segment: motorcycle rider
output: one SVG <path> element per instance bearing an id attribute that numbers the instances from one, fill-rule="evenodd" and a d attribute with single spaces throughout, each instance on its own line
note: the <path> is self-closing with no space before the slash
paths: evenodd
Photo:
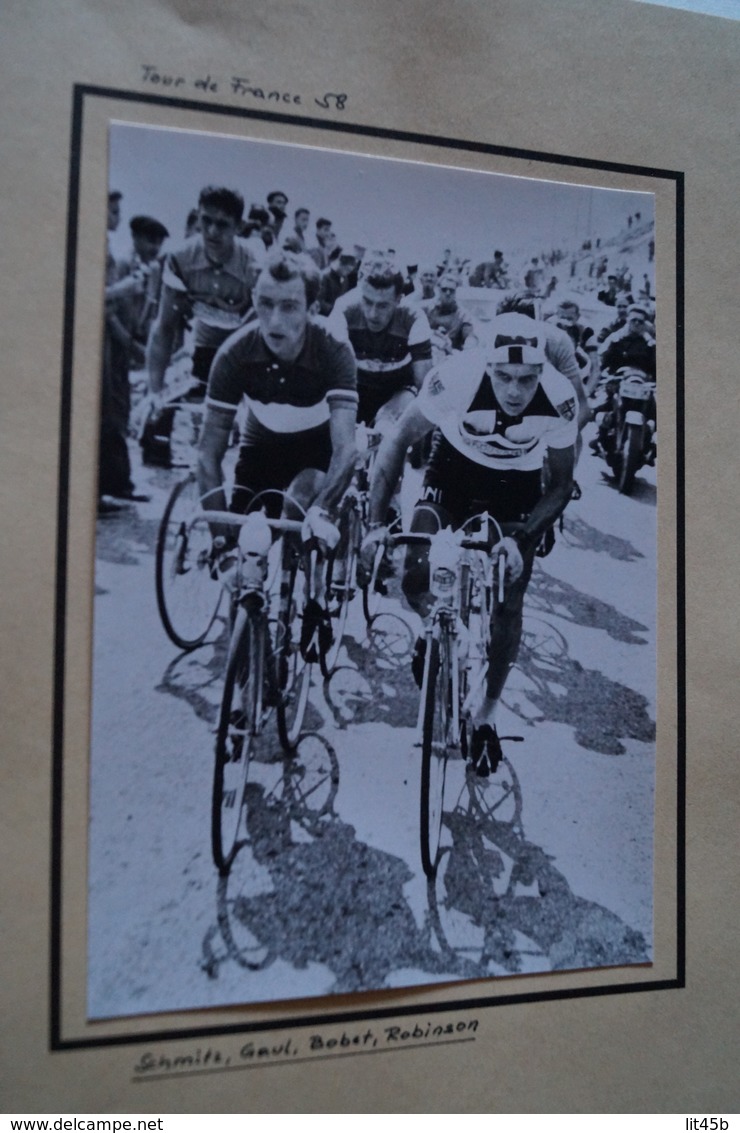
<path id="1" fill-rule="evenodd" d="M 649 314 L 644 307 L 634 304 L 629 308 L 626 326 L 608 337 L 601 346 L 601 361 L 602 371 L 614 373 L 626 366 L 633 367 L 641 371 L 654 381 L 656 377 L 656 348 L 655 341 L 648 329 Z"/>

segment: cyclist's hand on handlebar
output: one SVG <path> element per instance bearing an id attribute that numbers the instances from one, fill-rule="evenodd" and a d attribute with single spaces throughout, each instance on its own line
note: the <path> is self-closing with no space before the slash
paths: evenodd
<path id="1" fill-rule="evenodd" d="M 524 565 L 520 550 L 515 540 L 511 536 L 507 536 L 494 546 L 493 553 L 497 561 L 502 554 L 505 558 L 505 582 L 514 582 L 520 577 L 523 571 Z"/>
<path id="2" fill-rule="evenodd" d="M 331 551 L 335 549 L 339 541 L 340 535 L 338 528 L 331 520 L 327 511 L 317 505 L 313 505 L 307 511 L 303 522 L 301 534 L 303 542 L 309 545 L 320 545 Z"/>
<path id="3" fill-rule="evenodd" d="M 224 581 L 236 565 L 236 549 L 237 543 L 234 538 L 216 534 L 212 541 L 209 558 L 211 577 L 215 580 L 219 579 Z"/>

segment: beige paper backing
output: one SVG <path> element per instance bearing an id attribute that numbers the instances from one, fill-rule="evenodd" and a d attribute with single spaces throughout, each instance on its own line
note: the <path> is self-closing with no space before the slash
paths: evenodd
<path id="1" fill-rule="evenodd" d="M 387 1112 L 725 1112 L 737 1109 L 737 829 L 738 769 L 730 711 L 736 697 L 733 462 L 737 404 L 733 325 L 736 278 L 738 156 L 731 113 L 740 53 L 740 24 L 617 0 L 451 0 L 447 3 L 218 0 L 214 3 L 71 0 L 58 4 L 10 1 L 4 14 L 2 116 L 7 149 L 1 169 L 4 264 L 0 275 L 5 367 L 2 381 L 3 649 L 3 1032 L 2 1107 L 28 1112 Z M 408 1024 L 445 1021 L 425 1012 L 425 1006 L 499 993 L 485 984 L 267 1007 L 194 1013 L 89 1025 L 85 1019 L 85 884 L 94 482 L 100 307 L 90 300 L 76 304 L 68 561 L 67 654 L 65 694 L 61 1050 L 49 1051 L 51 773 L 57 478 L 72 84 L 82 83 L 156 95 L 167 91 L 141 82 L 145 62 L 171 74 L 218 80 L 220 92 L 175 91 L 208 103 L 263 110 L 264 104 L 229 94 L 228 79 L 235 73 L 264 88 L 302 94 L 302 105 L 278 107 L 299 116 L 686 173 L 686 552 L 688 573 L 687 974 L 686 987 L 456 1010 L 454 1019 L 479 1020 L 474 1042 L 380 1055 L 274 1065 L 177 1080 L 131 1082 L 143 1049 L 173 1055 L 218 1047 L 235 1058 L 248 1035 L 75 1049 L 78 1040 L 264 1021 L 268 1042 L 284 1040 L 281 1019 L 418 1006 Z M 158 123 L 656 192 L 661 405 L 674 404 L 675 182 L 406 143 L 101 99 L 86 100 L 77 295 L 99 295 L 104 239 L 106 131 L 109 119 Z M 676 529 L 675 421 L 661 415 L 659 611 L 659 736 L 656 797 L 655 962 L 651 967 L 519 979 L 505 993 L 560 991 L 676 979 Z M 346 110 L 323 110 L 312 103 L 327 91 L 347 92 Z M 363 1028 L 316 1024 L 328 1036 Z"/>

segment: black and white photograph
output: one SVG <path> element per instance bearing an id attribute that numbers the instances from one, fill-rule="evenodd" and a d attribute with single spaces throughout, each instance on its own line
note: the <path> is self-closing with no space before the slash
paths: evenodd
<path id="1" fill-rule="evenodd" d="M 653 952 L 657 625 L 656 231 L 653 193 L 570 182 L 451 165 L 120 121 L 109 126 L 106 275 L 101 282 L 101 355 L 89 794 L 87 1014 L 91 1020 L 457 984 L 463 997 L 517 991 L 528 975 L 651 965 Z"/>

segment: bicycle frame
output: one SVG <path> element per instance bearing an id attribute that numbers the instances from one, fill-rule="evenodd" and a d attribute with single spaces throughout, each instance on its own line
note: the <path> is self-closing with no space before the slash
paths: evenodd
<path id="1" fill-rule="evenodd" d="M 442 528 L 434 534 L 408 533 L 390 537 L 393 544 L 425 543 L 429 546 L 430 592 L 435 601 L 424 630 L 428 650 L 432 640 L 448 638 L 454 646 L 459 643 L 461 625 L 469 631 L 471 616 L 476 615 L 480 622 L 477 640 L 469 639 L 465 669 L 471 670 L 470 646 L 478 649 L 478 671 L 473 679 L 460 680 L 460 665 L 453 666 L 455 689 L 453 700 L 453 734 L 459 738 L 463 723 L 486 676 L 490 635 L 490 620 L 494 583 L 498 583 L 497 601 L 504 602 L 504 555 L 499 555 L 496 564 L 491 556 L 491 548 L 503 537 L 499 525 L 487 512 L 470 518 L 460 529 Z M 472 538 L 468 530 L 473 523 L 480 523 L 482 535 Z M 422 732 L 423 703 L 417 719 L 417 736 Z M 463 698 L 459 691 L 466 685 L 467 689 Z"/>
<path id="2" fill-rule="evenodd" d="M 486 513 L 470 520 L 460 529 L 443 528 L 433 534 L 409 533 L 389 537 L 388 542 L 395 545 L 419 543 L 429 545 L 430 590 L 434 603 L 425 625 L 425 653 L 415 745 L 421 748 L 420 822 L 421 859 L 424 872 L 431 881 L 435 876 L 439 859 L 447 761 L 451 752 L 463 748 L 466 724 L 476 695 L 487 673 L 494 577 L 494 565 L 490 551 L 502 534 L 497 522 Z M 498 555 L 498 598 L 503 601 L 504 555 Z M 472 617 L 477 617 L 479 624 L 475 640 L 470 632 Z M 474 539 L 468 530 L 474 522 L 482 528 Z M 477 661 L 478 672 L 471 681 L 472 667 Z"/>

